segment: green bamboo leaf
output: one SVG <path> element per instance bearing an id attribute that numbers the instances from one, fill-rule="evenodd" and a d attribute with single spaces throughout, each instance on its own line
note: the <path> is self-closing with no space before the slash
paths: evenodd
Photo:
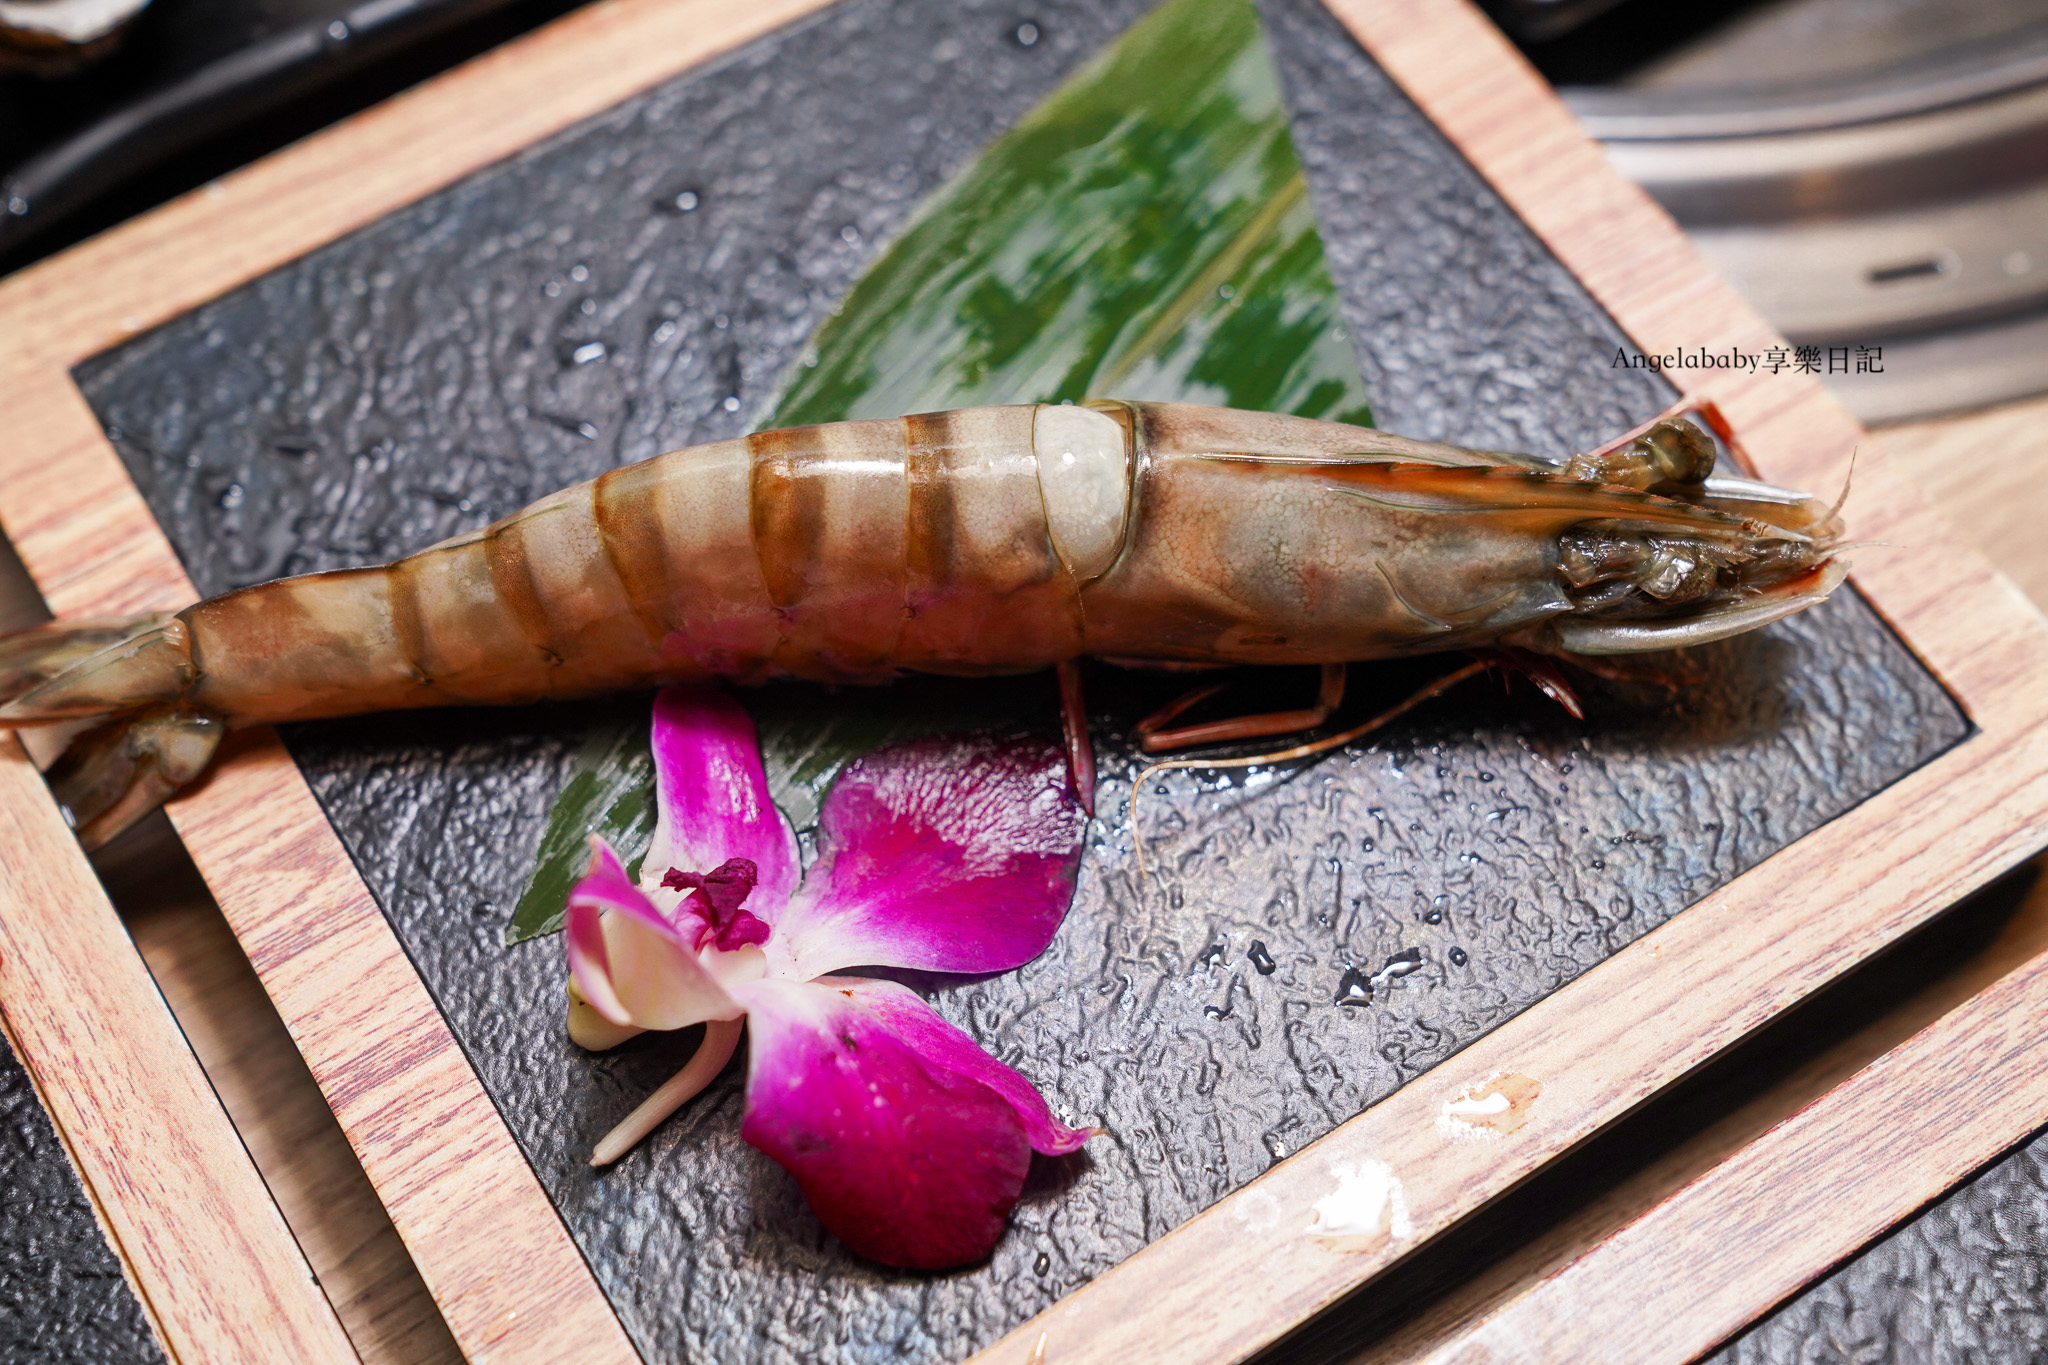
<path id="1" fill-rule="evenodd" d="M 645 703 L 612 711 L 594 725 L 573 762 L 571 777 L 553 806 L 532 871 L 516 905 L 507 936 L 508 944 L 557 931 L 562 927 L 568 894 L 588 864 L 587 836 L 595 832 L 609 841 L 633 875 L 650 842 L 657 814 L 653 797 L 653 765 L 648 739 L 651 710 Z"/>
<path id="2" fill-rule="evenodd" d="M 764 426 L 777 427 L 995 403 L 1114 397 L 1203 402 L 1359 422 L 1371 420 L 1355 354 L 1340 325 L 1339 307 L 1259 20 L 1250 0 L 1167 0 L 1040 104 L 930 200 L 816 334 Z M 852 758 L 902 738 L 1049 719 L 1053 696 L 1044 680 L 974 681 L 906 679 L 889 688 L 834 691 L 787 683 L 743 695 L 759 725 L 772 796 L 800 829 L 810 826 L 828 784 Z M 603 833 L 633 869 L 645 851 L 655 818 L 644 706 L 632 720 L 612 715 L 593 728 L 551 817 L 508 937 L 513 942 L 559 929 L 566 894 L 586 865 L 585 835 Z"/>
<path id="3" fill-rule="evenodd" d="M 1206 402 L 1362 422 L 1370 419 L 1355 353 L 1342 332 L 1337 301 L 1259 20 L 1250 0 L 1168 0 L 1051 95 L 935 196 L 818 332 L 771 419 L 779 426 L 995 403 L 1115 397 Z"/>

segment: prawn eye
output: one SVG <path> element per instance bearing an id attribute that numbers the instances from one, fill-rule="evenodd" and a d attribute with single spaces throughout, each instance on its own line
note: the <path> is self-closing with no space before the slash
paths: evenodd
<path id="1" fill-rule="evenodd" d="M 1697 490 L 1711 475 L 1718 455 L 1713 441 L 1699 427 L 1684 419 L 1660 422 L 1624 446 L 1602 454 L 1575 456 L 1563 470 L 1564 477 L 1652 491 L 1680 493 Z"/>
<path id="2" fill-rule="evenodd" d="M 1633 443 L 1642 450 L 1644 462 L 1656 476 L 1651 486 L 1662 484 L 1696 485 L 1702 483 L 1711 475 L 1716 463 L 1717 453 L 1712 440 L 1697 426 L 1688 421 L 1674 420 L 1660 423 Z"/>

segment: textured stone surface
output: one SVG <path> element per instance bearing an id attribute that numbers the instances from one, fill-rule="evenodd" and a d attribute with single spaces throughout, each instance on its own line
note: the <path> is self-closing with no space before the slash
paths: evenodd
<path id="1" fill-rule="evenodd" d="M 102 1233 L 88 1199 L 23 1068 L 7 1041 L 0 1037 L 0 1365 L 123 1365 L 164 1360 L 140 1307 Z"/>
<path id="2" fill-rule="evenodd" d="M 792 1181 L 738 1140 L 738 1077 L 732 1073 L 615 1169 L 584 1166 L 591 1142 L 679 1063 L 688 1043 L 646 1038 L 604 1058 L 582 1056 L 561 1037 L 563 966 L 557 940 L 503 948 L 503 928 L 572 754 L 601 706 L 368 718 L 296 728 L 288 741 L 575 1236 L 649 1359 L 934 1360 L 962 1355 L 1111 1265 L 1764 857 L 1911 770 L 1965 732 L 1954 706 L 1857 599 L 1845 593 L 1821 611 L 1701 654 L 1675 702 L 1654 687 L 1589 688 L 1593 719 L 1577 724 L 1517 693 L 1476 685 L 1420 713 L 1386 740 L 1294 773 L 1241 780 L 1173 774 L 1140 804 L 1158 877 L 1138 887 L 1121 799 L 1109 792 L 1072 916 L 1051 951 L 1017 974 L 933 985 L 939 1008 L 1108 1135 L 1066 1162 L 1044 1163 L 990 1265 L 934 1278 L 855 1263 L 808 1217 Z M 925 194 L 1142 7 L 1142 1 L 1034 3 L 1039 41 L 1022 47 L 1009 4 L 852 0 L 815 21 L 639 99 L 81 367 L 81 382 L 202 589 L 385 558 L 497 515 L 613 463 L 743 431 L 812 327 Z M 1608 321 L 1312 0 L 1275 0 L 1266 9 L 1334 269 L 1384 424 L 1475 445 L 1577 449 L 1656 410 L 1668 396 L 1653 377 L 1606 368 L 1618 339 Z M 1101 671 L 1094 694 L 1109 776 L 1130 771 L 1121 727 L 1178 686 Z M 1414 686 L 1427 666 L 1361 671 L 1359 706 Z M 1368 978 L 1400 954 L 1419 968 L 1380 976 L 1370 1006 L 1334 1004 L 1347 970 Z M 1313 685 L 1288 674 L 1242 687 L 1245 698 Z"/>
<path id="3" fill-rule="evenodd" d="M 1908 1361 L 1939 1365 L 2037 1365 L 2048 1358 L 2048 1132 L 2042 1132 L 2010 1152 L 1797 1296 L 1708 1358 L 1711 1365 L 1869 1365 Z"/>

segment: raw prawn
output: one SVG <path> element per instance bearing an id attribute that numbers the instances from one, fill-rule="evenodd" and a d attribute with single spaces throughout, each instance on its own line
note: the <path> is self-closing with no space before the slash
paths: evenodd
<path id="1" fill-rule="evenodd" d="M 1834 512 L 1807 495 L 1713 475 L 1714 444 L 1692 423 L 1661 419 L 1591 454 L 1562 459 L 1468 450 L 1349 425 L 1194 405 L 1100 401 L 1087 404 L 1002 406 L 781 430 L 671 452 L 566 489 L 504 519 L 384 566 L 312 574 L 230 591 L 168 616 L 127 623 L 56 623 L 0 641 L 0 726 L 83 725 L 50 775 L 87 845 L 101 842 L 201 774 L 227 728 L 404 707 L 523 702 L 706 679 L 879 683 L 907 670 L 974 677 L 1066 666 L 1084 656 L 1149 665 L 1326 664 L 1497 645 L 1550 654 L 1620 653 L 1706 643 L 1776 620 L 1821 600 L 1843 579 Z"/>

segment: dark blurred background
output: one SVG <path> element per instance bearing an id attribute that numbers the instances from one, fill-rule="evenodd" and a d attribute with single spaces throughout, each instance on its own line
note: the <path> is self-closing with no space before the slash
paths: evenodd
<path id="1" fill-rule="evenodd" d="M 2048 0 L 1487 0 L 1487 8 L 1627 172 L 1674 212 L 1712 262 L 1825 371 L 1824 376 L 1866 421 L 1893 421 L 2048 391 Z M 37 30 L 106 23 L 139 0 L 0 0 L 0 275 L 222 174 L 575 7 L 566 0 L 149 0 L 125 26 L 81 46 L 50 45 Z"/>

